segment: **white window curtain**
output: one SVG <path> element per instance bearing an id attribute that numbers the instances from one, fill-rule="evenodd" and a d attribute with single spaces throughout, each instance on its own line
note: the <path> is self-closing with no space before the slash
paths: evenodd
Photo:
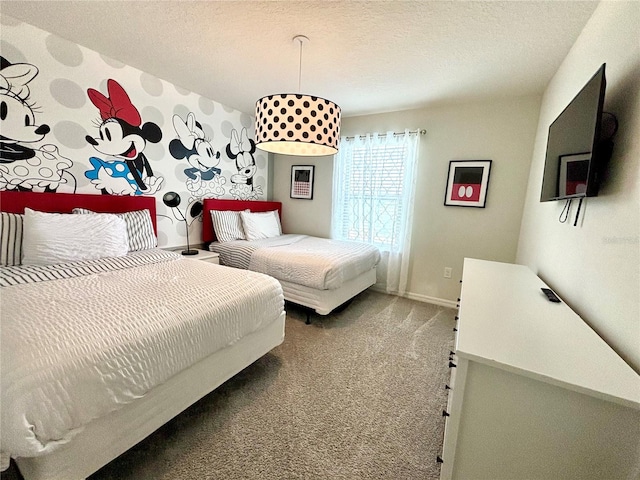
<path id="1" fill-rule="evenodd" d="M 370 134 L 341 139 L 338 154 L 334 157 L 332 231 L 332 238 L 370 243 L 378 247 L 383 255 L 378 271 L 378 284 L 389 293 L 404 295 L 406 291 L 409 264 L 419 142 L 419 133 L 406 131 L 402 133 Z"/>

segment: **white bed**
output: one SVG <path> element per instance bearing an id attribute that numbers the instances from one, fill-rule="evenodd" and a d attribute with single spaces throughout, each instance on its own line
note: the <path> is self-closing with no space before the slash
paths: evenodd
<path id="1" fill-rule="evenodd" d="M 11 266 L 0 269 L 1 369 L 1 390 L 2 453 L 13 457 L 25 479 L 83 479 L 149 435 L 161 425 L 284 341 L 284 301 L 281 285 L 273 278 L 255 272 L 226 268 L 157 249 L 150 249 L 117 257 L 46 266 Z"/>
<path id="2" fill-rule="evenodd" d="M 209 250 L 219 253 L 221 264 L 264 273 L 279 280 L 286 300 L 309 308 L 321 315 L 326 315 L 358 294 L 376 283 L 376 267 L 380 260 L 380 254 L 377 248 L 360 242 L 345 242 L 303 235 L 286 234 L 269 236 L 261 239 L 214 241 L 208 244 Z M 210 217 L 212 211 L 242 211 L 261 212 L 278 211 L 278 219 L 281 207 L 280 202 L 234 201 L 230 200 L 204 199 L 203 240 L 207 242 L 217 237 Z"/>

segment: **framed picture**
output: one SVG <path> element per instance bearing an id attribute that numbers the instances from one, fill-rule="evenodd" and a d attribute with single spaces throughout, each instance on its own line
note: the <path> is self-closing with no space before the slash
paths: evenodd
<path id="1" fill-rule="evenodd" d="M 580 154 L 573 154 L 560 156 L 558 189 L 559 197 L 578 196 L 586 194 L 591 157 L 591 153 L 582 153 Z"/>
<path id="2" fill-rule="evenodd" d="M 447 206 L 461 206 L 483 208 L 485 207 L 489 177 L 492 160 L 454 160 L 449 162 L 449 167 L 444 205 Z"/>
<path id="3" fill-rule="evenodd" d="M 291 187 L 290 196 L 291 198 L 306 199 L 313 199 L 314 169 L 314 165 L 293 165 L 291 172 Z"/>

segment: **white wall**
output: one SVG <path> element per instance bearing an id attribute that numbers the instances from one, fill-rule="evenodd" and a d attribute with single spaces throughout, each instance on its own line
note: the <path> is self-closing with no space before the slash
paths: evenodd
<path id="1" fill-rule="evenodd" d="M 640 29 L 640 3 L 603 1 L 598 7 L 544 93 L 534 151 L 518 250 L 517 261 L 531 267 L 589 324 L 638 371 L 640 371 L 640 167 Z M 582 87 L 601 64 L 606 62 L 607 83 L 605 110 L 617 115 L 620 126 L 615 139 L 614 153 L 598 197 L 586 199 L 578 226 L 573 227 L 573 221 L 562 224 L 557 221 L 564 202 L 539 203 L 548 126 Z"/>
<path id="2" fill-rule="evenodd" d="M 522 212 L 540 102 L 540 97 L 522 97 L 473 103 L 440 105 L 423 109 L 343 118 L 341 135 L 347 136 L 371 132 L 401 131 L 406 128 L 427 130 L 427 134 L 421 137 L 410 274 L 408 284 L 408 296 L 435 303 L 454 304 L 458 296 L 464 256 L 508 262 L 515 261 Z M 329 158 L 311 160 L 277 156 L 274 162 L 274 200 L 283 201 L 283 221 L 287 230 L 324 236 L 330 236 L 331 196 L 333 165 Z M 443 206 L 449 161 L 463 159 L 493 159 L 485 209 Z M 315 164 L 317 176 L 313 201 L 287 199 L 290 165 L 295 162 Z M 443 278 L 444 267 L 453 267 L 452 279 Z"/>
<path id="3" fill-rule="evenodd" d="M 319 157 L 302 157 L 282 155 L 274 155 L 273 166 L 273 200 L 283 202 L 282 228 L 285 233 L 302 233 L 322 237 L 330 237 L 331 224 L 333 156 Z M 303 199 L 290 198 L 290 191 L 291 169 L 292 165 L 314 165 L 314 184 L 313 199 L 309 200 Z"/>

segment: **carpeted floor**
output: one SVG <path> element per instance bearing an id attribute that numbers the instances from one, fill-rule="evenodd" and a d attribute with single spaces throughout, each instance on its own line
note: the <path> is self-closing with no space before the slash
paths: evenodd
<path id="1" fill-rule="evenodd" d="M 368 291 L 360 295 L 343 311 L 326 317 L 312 316 L 313 325 L 304 325 L 305 311 L 293 305 L 287 305 L 286 335 L 284 343 L 204 398 L 146 439 L 92 476 L 92 480 L 115 479 L 356 479 L 437 479 L 440 469 L 435 457 L 441 453 L 444 425 L 442 414 L 447 395 L 444 386 L 448 379 L 448 353 L 453 344 L 454 310 Z M 8 479 L 15 474 L 14 466 L 1 477 Z"/>

